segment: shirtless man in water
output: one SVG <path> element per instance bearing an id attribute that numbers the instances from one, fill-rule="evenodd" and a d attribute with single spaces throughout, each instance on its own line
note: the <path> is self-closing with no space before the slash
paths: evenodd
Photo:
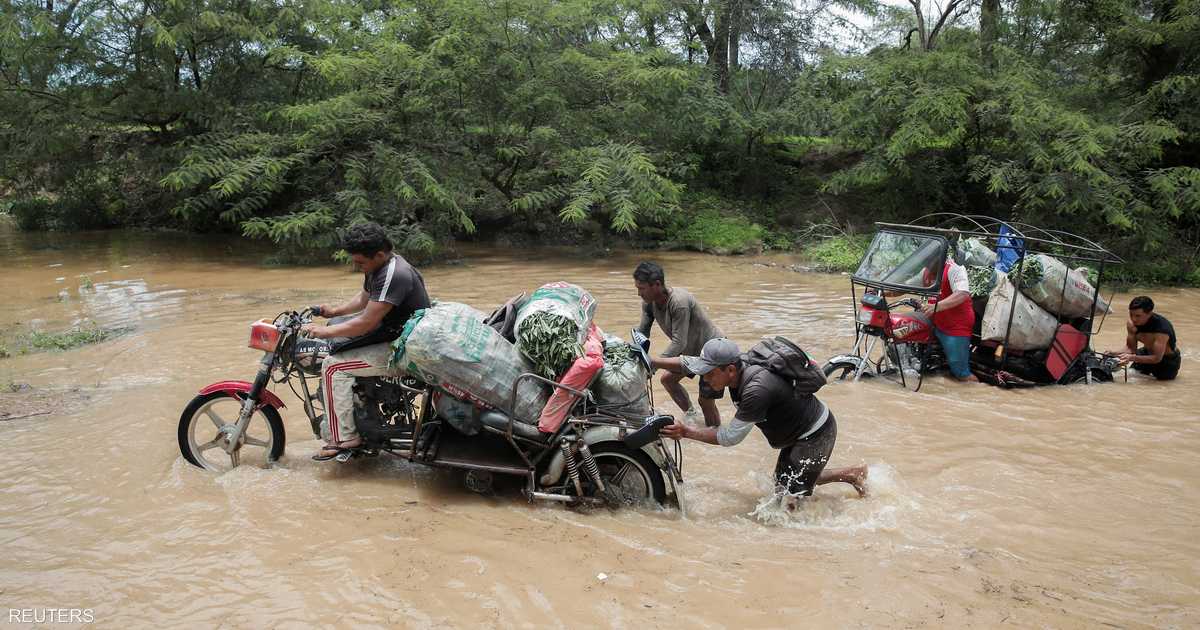
<path id="1" fill-rule="evenodd" d="M 717 427 L 694 427 L 678 421 L 662 430 L 662 435 L 674 439 L 688 438 L 714 445 L 733 446 L 739 443 L 757 426 L 763 433 L 772 447 L 780 450 L 775 471 L 777 490 L 784 498 L 784 506 L 795 510 L 799 498 L 811 495 L 815 486 L 835 482 L 849 483 L 863 497 L 866 493 L 867 466 L 863 465 L 829 470 L 825 469 L 836 440 L 836 421 L 827 406 L 813 395 L 795 396 L 792 384 L 764 367 L 745 363 L 736 344 L 729 339 L 718 338 L 706 342 L 699 356 L 684 356 L 662 367 L 699 375 L 712 390 L 720 392 L 728 387 L 733 401 L 737 406 L 737 414 L 731 422 Z"/>
<path id="2" fill-rule="evenodd" d="M 1129 308 L 1130 317 L 1126 324 L 1127 332 L 1125 348 L 1109 353 L 1118 355 L 1122 362 L 1129 363 L 1134 370 L 1154 377 L 1159 380 L 1175 380 L 1180 368 L 1181 358 L 1174 329 L 1171 323 L 1163 316 L 1154 312 L 1154 302 L 1149 296 L 1137 296 L 1131 302 Z"/>

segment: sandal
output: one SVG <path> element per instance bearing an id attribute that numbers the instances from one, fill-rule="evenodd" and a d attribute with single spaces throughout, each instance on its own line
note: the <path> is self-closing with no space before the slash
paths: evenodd
<path id="1" fill-rule="evenodd" d="M 312 456 L 313 461 L 327 461 L 335 458 L 344 453 L 351 452 L 362 447 L 363 443 L 361 439 L 356 439 L 354 444 L 350 444 L 351 441 L 347 441 L 336 444 L 326 444 L 318 454 Z"/>

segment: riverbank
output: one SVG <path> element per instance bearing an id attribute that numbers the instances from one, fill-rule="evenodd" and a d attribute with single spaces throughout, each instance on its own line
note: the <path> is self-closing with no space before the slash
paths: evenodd
<path id="1" fill-rule="evenodd" d="M 628 235 L 609 234 L 595 221 L 567 227 L 554 222 L 536 223 L 522 230 L 480 232 L 465 238 L 441 241 L 433 251 L 400 251 L 420 265 L 454 264 L 461 259 L 455 251 L 459 245 L 481 246 L 515 250 L 552 247 L 586 257 L 606 257 L 623 250 L 646 252 L 694 252 L 737 258 L 777 255 L 794 257 L 784 265 L 797 271 L 827 273 L 847 273 L 855 271 L 873 236 L 869 222 L 858 232 L 854 226 L 831 223 L 809 223 L 805 229 L 776 227 L 770 229 L 743 216 L 726 218 L 709 213 L 691 225 L 681 219 L 675 231 L 653 227 Z M 217 239 L 237 244 L 239 249 L 257 252 L 264 266 L 323 265 L 335 259 L 332 249 L 299 251 L 261 239 L 249 239 L 225 232 L 215 234 L 175 228 L 138 227 L 96 231 L 23 231 L 12 217 L 0 211 L 0 234 L 7 233 L 11 239 L 30 238 L 49 247 L 70 247 L 72 236 L 93 234 L 165 235 L 174 242 L 186 243 L 194 239 Z M 1105 288 L 1200 286 L 1200 267 L 1186 267 L 1184 260 L 1127 258 L 1125 264 L 1106 270 Z"/>

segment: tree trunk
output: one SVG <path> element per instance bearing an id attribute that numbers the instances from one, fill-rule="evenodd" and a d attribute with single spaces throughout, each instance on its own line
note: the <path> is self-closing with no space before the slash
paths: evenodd
<path id="1" fill-rule="evenodd" d="M 922 4 L 921 0 L 909 0 L 914 9 L 917 25 L 917 30 L 920 39 L 921 49 L 923 51 L 928 49 L 929 41 Z"/>
<path id="2" fill-rule="evenodd" d="M 643 19 L 643 27 L 648 48 L 654 48 L 658 46 L 656 27 L 655 21 L 653 17 L 647 17 Z"/>
<path id="3" fill-rule="evenodd" d="M 710 52 L 708 63 L 718 90 L 722 94 L 727 94 L 729 85 L 729 60 L 730 28 L 736 0 L 723 0 L 716 6 L 715 21 L 715 32 L 713 36 L 713 46 Z"/>
<path id="4" fill-rule="evenodd" d="M 199 66 L 194 48 L 190 47 L 187 50 L 187 54 L 191 71 L 196 87 L 197 91 L 202 91 L 203 88 Z"/>
<path id="5" fill-rule="evenodd" d="M 994 52 L 994 47 L 998 39 L 1001 9 L 1000 0 L 983 0 L 981 7 L 980 27 L 981 47 L 981 58 L 984 66 L 991 71 L 995 72 L 997 65 Z"/>
<path id="6" fill-rule="evenodd" d="M 730 0 L 736 5 L 731 13 L 731 19 L 729 31 L 729 67 L 731 72 L 735 71 L 739 68 L 740 46 L 740 35 L 744 19 L 744 13 L 741 0 Z"/>

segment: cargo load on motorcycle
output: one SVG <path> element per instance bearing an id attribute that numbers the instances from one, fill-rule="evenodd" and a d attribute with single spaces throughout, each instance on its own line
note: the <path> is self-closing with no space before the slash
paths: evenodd
<path id="1" fill-rule="evenodd" d="M 878 376 L 894 377 L 907 387 L 919 388 L 924 374 L 945 368 L 946 358 L 934 333 L 935 322 L 921 310 L 930 303 L 935 319 L 944 271 L 951 263 L 965 267 L 975 321 L 971 336 L 970 370 L 982 381 L 1004 386 L 1111 381 L 1116 362 L 1092 350 L 1090 341 L 1112 309 L 1098 288 L 1106 270 L 1122 261 L 1097 243 L 1071 234 L 988 217 L 939 213 L 906 224 L 877 223 L 878 230 L 851 280 L 856 337 L 852 352 L 834 357 L 824 367 L 833 380 L 856 380 Z"/>

